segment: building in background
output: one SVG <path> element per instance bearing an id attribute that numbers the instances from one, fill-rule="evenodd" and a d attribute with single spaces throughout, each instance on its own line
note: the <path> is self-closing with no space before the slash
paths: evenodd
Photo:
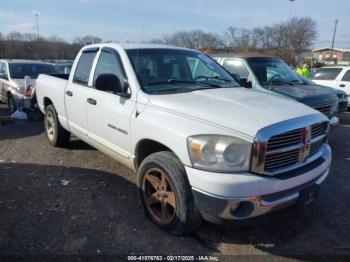
<path id="1" fill-rule="evenodd" d="M 332 48 L 318 48 L 320 49 L 316 49 L 312 50 L 313 54 L 313 56 L 326 64 L 333 64 L 350 65 L 350 49 L 340 48 L 334 48 L 332 53 Z"/>

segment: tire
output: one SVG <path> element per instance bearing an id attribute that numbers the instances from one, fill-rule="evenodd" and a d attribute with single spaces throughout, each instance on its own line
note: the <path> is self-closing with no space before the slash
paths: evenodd
<path id="1" fill-rule="evenodd" d="M 8 93 L 7 98 L 8 98 L 7 102 L 10 114 L 11 114 L 17 110 L 17 106 L 15 101 L 11 93 Z"/>
<path id="2" fill-rule="evenodd" d="M 142 203 L 144 207 L 146 216 L 154 223 L 162 229 L 172 234 L 184 236 L 190 233 L 200 226 L 202 218 L 196 205 L 187 177 L 184 167 L 177 157 L 171 152 L 164 151 L 152 154 L 143 160 L 137 174 L 137 182 Z"/>
<path id="3" fill-rule="evenodd" d="M 56 147 L 62 147 L 68 144 L 68 143 L 70 139 L 70 133 L 63 128 L 60 124 L 58 120 L 57 113 L 53 105 L 52 104 L 47 106 L 45 110 L 44 123 L 45 131 L 50 144 Z"/>

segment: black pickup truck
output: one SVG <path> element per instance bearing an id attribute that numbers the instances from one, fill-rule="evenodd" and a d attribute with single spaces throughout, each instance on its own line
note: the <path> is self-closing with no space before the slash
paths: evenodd
<path id="1" fill-rule="evenodd" d="M 338 109 L 338 98 L 334 91 L 316 85 L 297 75 L 282 59 L 271 57 L 220 55 L 213 55 L 212 57 L 230 73 L 238 78 L 243 85 L 248 87 L 266 92 L 291 98 L 307 105 L 323 113 L 331 120 L 331 125 L 337 125 L 339 120 L 336 116 Z"/>

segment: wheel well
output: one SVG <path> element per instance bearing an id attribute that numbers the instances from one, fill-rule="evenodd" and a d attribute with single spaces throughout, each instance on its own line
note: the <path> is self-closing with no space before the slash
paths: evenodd
<path id="1" fill-rule="evenodd" d="M 49 99 L 49 98 L 45 97 L 43 103 L 44 101 L 44 108 L 45 108 L 49 105 L 54 103 Z"/>
<path id="2" fill-rule="evenodd" d="M 162 151 L 168 151 L 173 152 L 169 148 L 162 144 L 153 140 L 149 139 L 144 139 L 139 142 L 136 147 L 135 162 L 135 166 L 137 170 L 138 168 L 144 159 L 148 156 L 154 153 Z"/>

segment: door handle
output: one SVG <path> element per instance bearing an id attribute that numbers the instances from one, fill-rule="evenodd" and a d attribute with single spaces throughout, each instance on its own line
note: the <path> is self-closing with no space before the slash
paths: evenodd
<path id="1" fill-rule="evenodd" d="M 88 97 L 87 102 L 92 105 L 96 105 L 97 103 L 97 101 L 95 99 L 89 98 Z"/>
<path id="2" fill-rule="evenodd" d="M 71 96 L 73 96 L 73 93 L 70 91 L 66 91 L 66 95 Z"/>
<path id="3" fill-rule="evenodd" d="M 339 87 L 346 87 L 345 84 L 340 84 Z"/>

